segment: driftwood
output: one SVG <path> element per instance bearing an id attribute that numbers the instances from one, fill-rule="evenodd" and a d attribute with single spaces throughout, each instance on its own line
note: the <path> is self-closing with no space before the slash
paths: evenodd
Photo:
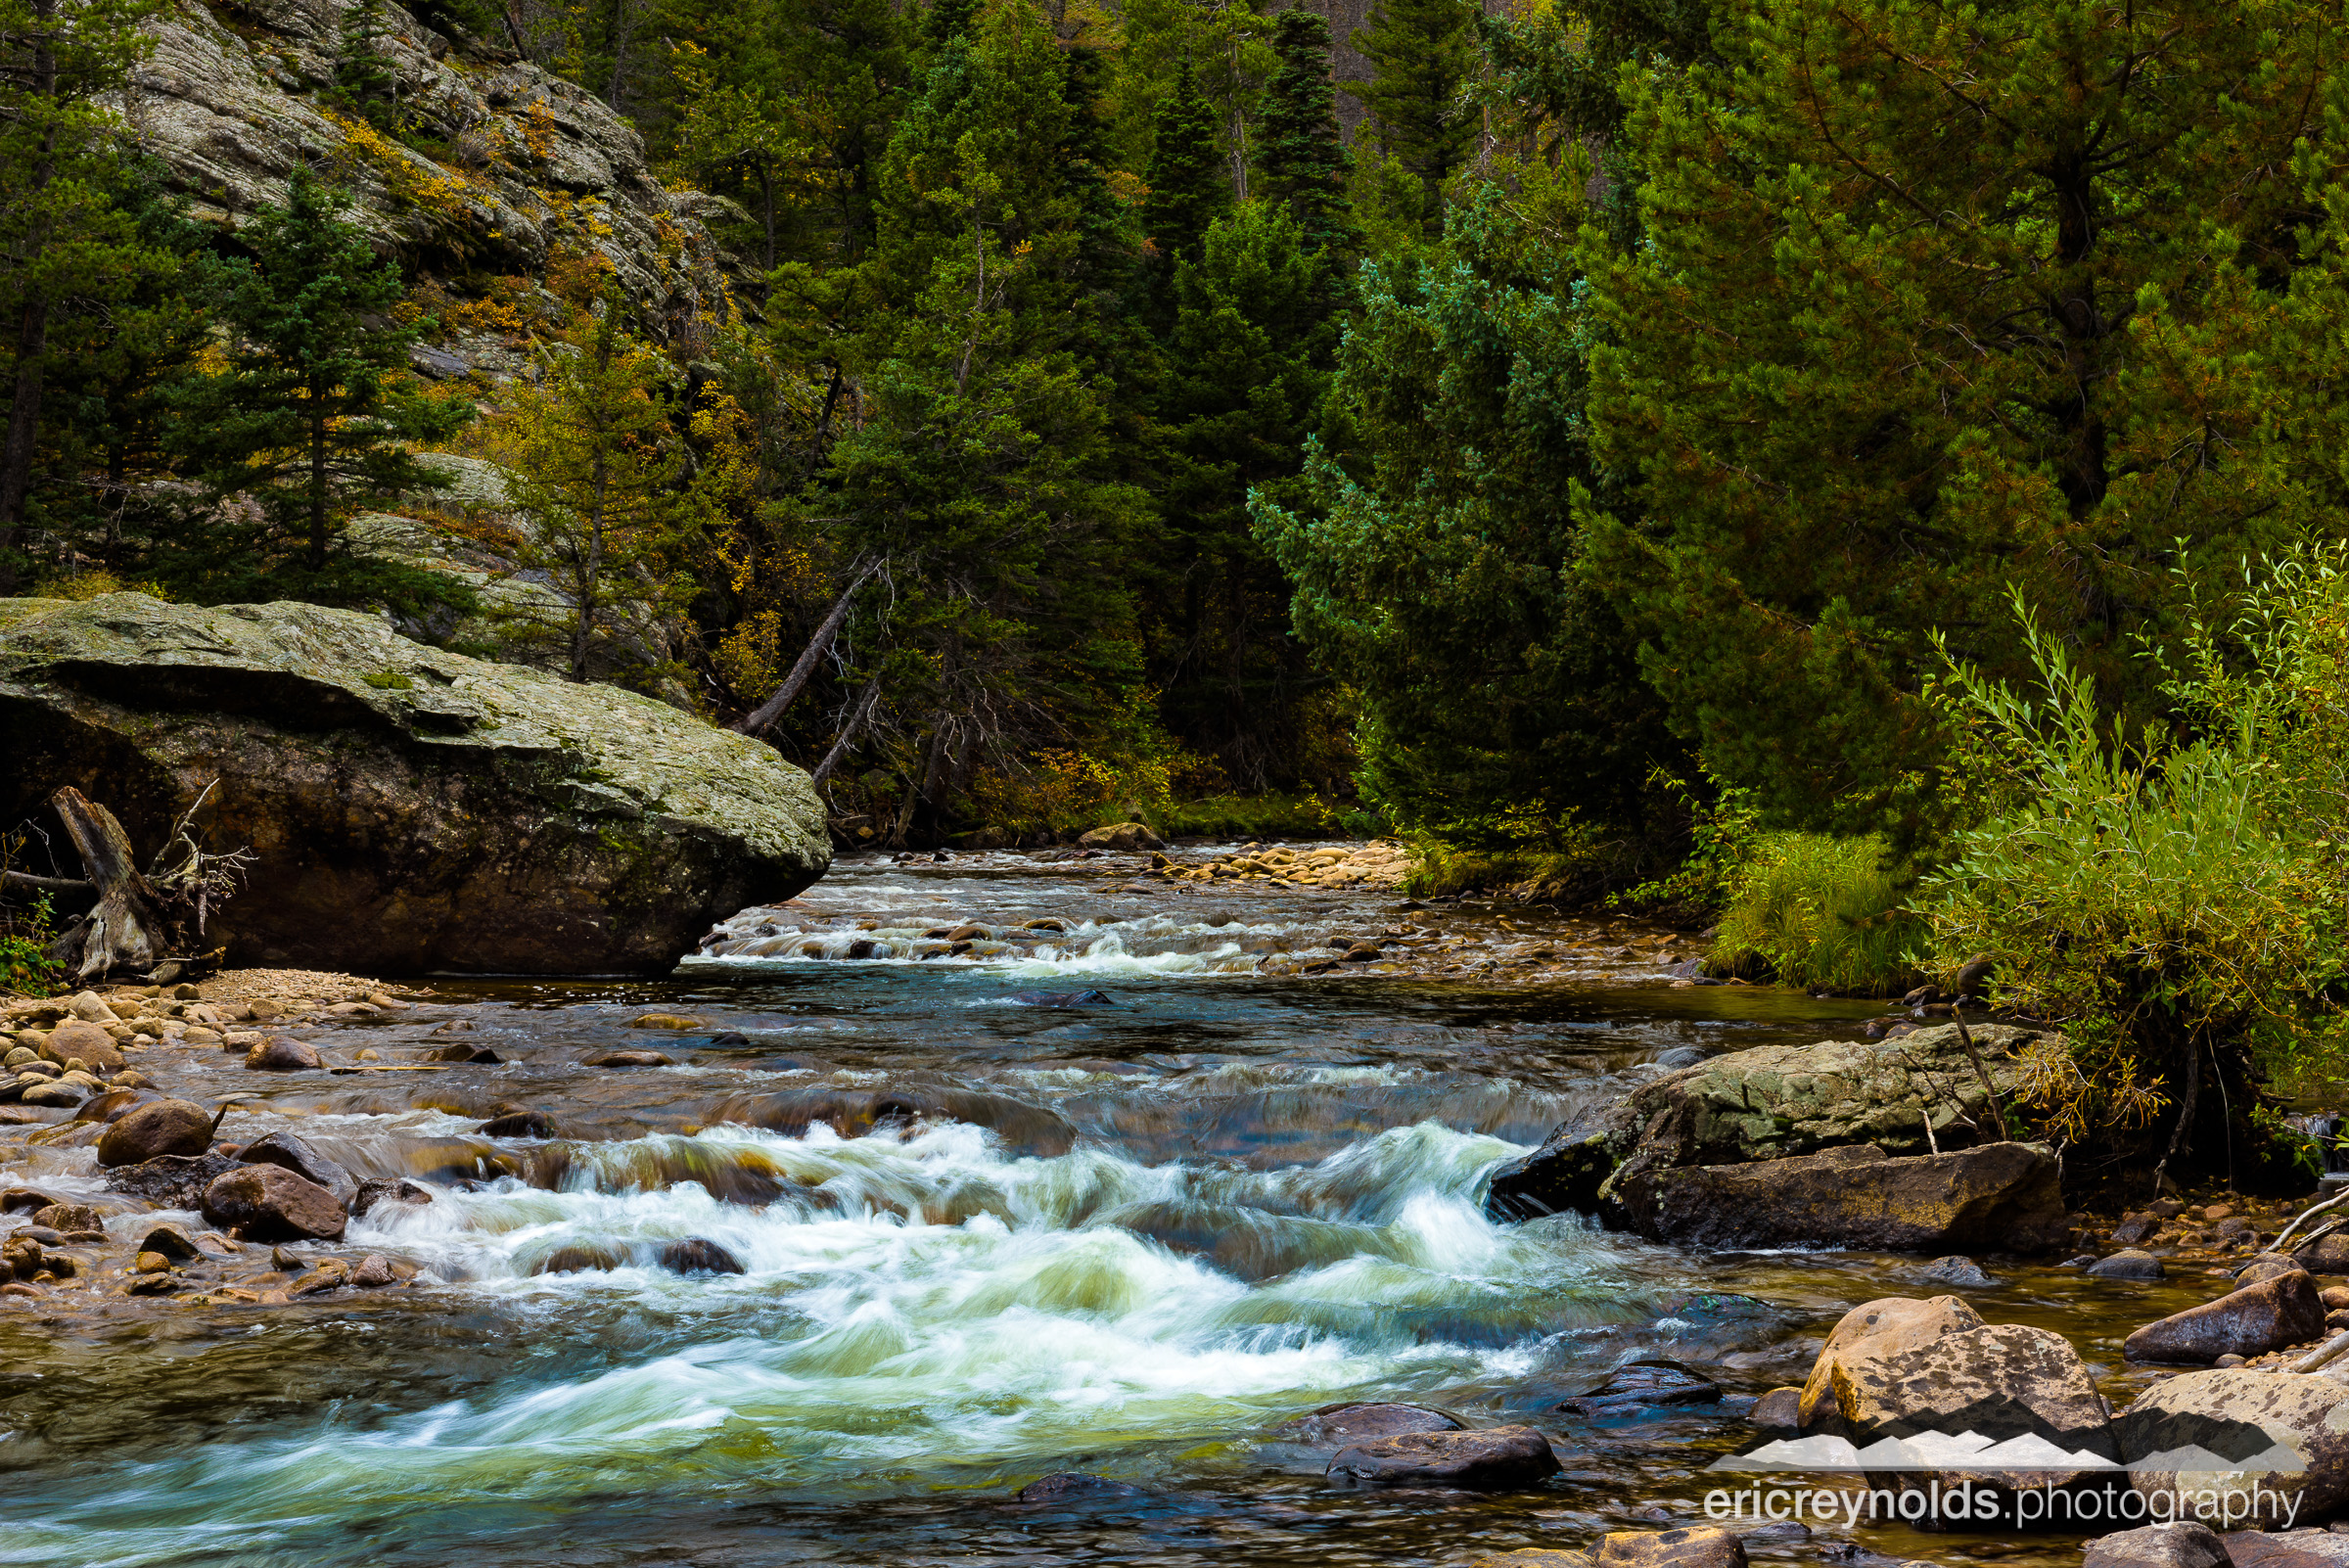
<path id="1" fill-rule="evenodd" d="M 141 872 L 127 835 L 112 811 L 70 787 L 60 788 L 49 800 L 80 855 L 88 889 L 97 893 L 96 907 L 67 930 L 49 951 L 76 983 L 114 976 L 141 976 L 164 984 L 218 965 L 220 952 L 199 953 L 209 906 L 234 890 L 252 857 L 244 850 L 218 856 L 201 852 L 193 838 L 192 817 L 211 791 L 208 785 L 193 808 L 178 821 L 155 866 Z"/>

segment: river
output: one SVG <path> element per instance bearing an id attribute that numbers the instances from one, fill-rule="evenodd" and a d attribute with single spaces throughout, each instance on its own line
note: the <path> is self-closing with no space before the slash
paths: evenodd
<path id="1" fill-rule="evenodd" d="M 191 1097 L 246 1092 L 222 1136 L 292 1128 L 359 1176 L 415 1176 L 436 1201 L 372 1210 L 340 1252 L 381 1252 L 423 1271 L 404 1288 L 263 1303 L 119 1300 L 0 1314 L 0 1563 L 1062 1564 L 1448 1565 L 1527 1545 L 1581 1548 L 1602 1530 L 1696 1519 L 1711 1459 L 1748 1441 L 1741 1399 L 1803 1377 L 1827 1326 L 1859 1300 L 1945 1288 L 1911 1283 L 1925 1260 L 1853 1255 L 1696 1255 L 1606 1233 L 1573 1218 L 1496 1225 L 1478 1203 L 1490 1168 L 1660 1071 L 1658 1056 L 1846 1034 L 1876 1007 L 1753 988 L 1673 986 L 1662 933 L 1469 904 L 1420 910 L 1392 894 L 1137 887 L 1119 865 L 1003 854 L 902 866 L 852 856 L 796 903 L 738 928 L 765 953 L 689 959 L 668 982 L 418 981 L 413 1010 L 304 1033 L 332 1055 L 401 1063 L 456 1038 L 494 1049 L 498 1064 L 264 1080 L 226 1057 L 192 1061 L 165 1086 Z M 1336 1491 L 1284 1422 L 1348 1400 L 1403 1400 L 1550 1432 L 1566 1473 L 1529 1495 Z M 2198 1295 L 1988 1261 L 1999 1286 L 1967 1293 L 1988 1317 L 2069 1331 L 2124 1404 L 2118 1336 Z M 1851 1561 L 2066 1555 L 2053 1542 L 1902 1534 L 1757 1540 L 1754 1555 Z M 1662 1356 L 1719 1381 L 1727 1401 L 1591 1420 L 1559 1409 L 1631 1358 Z M 66 1195 L 104 1193 L 87 1149 L 0 1145 L 10 1176 Z M 1409 926 L 1433 954 L 1300 976 L 1285 956 Z M 718 1242 L 746 1271 L 686 1278 L 654 1266 L 661 1245 L 689 1236 Z M 1053 1504 L 1017 1501 L 1023 1484 L 1062 1469 L 1108 1476 L 1124 1488 Z M 555 1118 L 552 1138 L 478 1136 L 484 1118 L 532 1108 Z M 655 1045 L 679 1064 L 625 1072 L 581 1065 L 604 1048 Z M 958 955 L 922 933 L 968 924 L 986 932 Z M 1032 995 L 1089 988 L 1111 1005 L 1038 1006 Z M 1530 977 L 1508 957 L 1540 944 L 1554 955 Z"/>

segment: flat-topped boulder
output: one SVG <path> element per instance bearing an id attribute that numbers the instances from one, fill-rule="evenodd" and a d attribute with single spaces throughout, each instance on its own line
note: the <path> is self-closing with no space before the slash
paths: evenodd
<path id="1" fill-rule="evenodd" d="M 120 592 L 84 602 L 0 599 L 0 813 L 12 820 L 39 813 L 53 790 L 68 784 L 114 809 L 135 845 L 156 846 L 209 780 L 219 780 L 203 817 L 215 850 L 249 846 L 255 855 L 249 886 L 209 916 L 232 963 L 379 972 L 664 973 L 713 921 L 748 904 L 780 902 L 823 875 L 831 858 L 823 812 L 806 775 L 761 744 L 622 689 L 461 657 L 398 636 L 379 617 L 290 603 L 200 608 Z"/>

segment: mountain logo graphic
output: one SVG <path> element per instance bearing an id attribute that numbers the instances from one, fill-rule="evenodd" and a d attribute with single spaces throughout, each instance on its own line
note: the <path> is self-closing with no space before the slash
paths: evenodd
<path id="1" fill-rule="evenodd" d="M 2085 1449 L 2069 1450 L 2040 1435 L 2027 1433 L 2000 1440 L 1969 1430 L 1955 1434 L 1924 1431 L 1902 1437 L 1884 1437 L 1862 1448 L 1845 1437 L 1824 1434 L 1768 1442 L 1745 1453 L 1725 1455 L 1707 1468 L 1714 1471 L 1805 1471 L 1888 1473 L 1905 1471 L 2029 1472 L 2100 1470 L 2136 1474 L 2251 1475 L 2303 1473 L 2308 1467 L 2304 1454 L 2251 1427 L 2266 1446 L 2242 1457 L 2231 1457 L 2195 1443 L 2151 1452 L 2123 1463 Z"/>

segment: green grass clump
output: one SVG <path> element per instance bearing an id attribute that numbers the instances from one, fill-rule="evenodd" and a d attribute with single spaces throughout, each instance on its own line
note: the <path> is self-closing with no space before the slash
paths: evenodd
<path id="1" fill-rule="evenodd" d="M 1880 838 L 1782 832 L 1758 835 L 1749 860 L 1734 876 L 1728 904 L 1719 924 L 1713 960 L 1739 972 L 1762 972 L 1785 985 L 1862 995 L 1899 995 L 1917 982 L 1911 956 L 1922 933 L 1921 921 L 1905 909 L 1888 867 L 1886 846 Z"/>

